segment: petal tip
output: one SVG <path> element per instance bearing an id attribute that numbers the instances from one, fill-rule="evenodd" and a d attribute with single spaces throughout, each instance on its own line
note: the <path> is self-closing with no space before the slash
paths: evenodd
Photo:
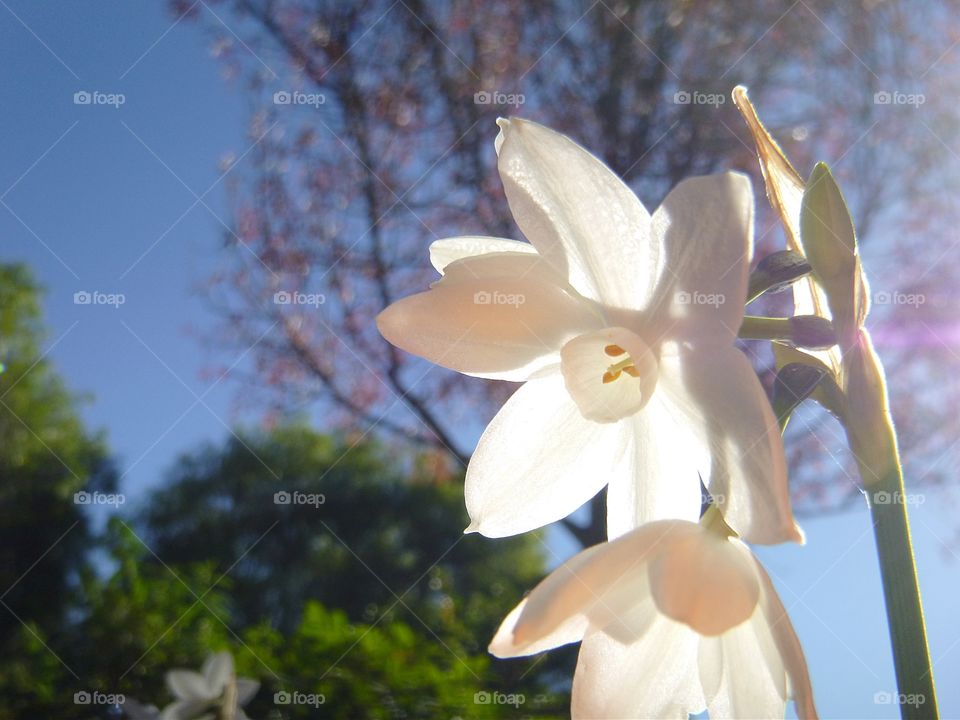
<path id="1" fill-rule="evenodd" d="M 510 126 L 510 121 L 508 118 L 498 117 L 496 122 L 500 130 L 494 141 L 496 154 L 499 156 L 504 142 L 506 133 Z"/>
<path id="2" fill-rule="evenodd" d="M 480 532 L 480 526 L 479 522 L 475 520 L 471 520 L 470 524 L 464 529 L 463 534 L 472 534 Z"/>
<path id="3" fill-rule="evenodd" d="M 390 343 L 396 345 L 393 341 L 393 328 L 396 312 L 393 305 L 390 305 L 377 314 L 375 320 L 375 324 L 380 335 Z"/>
<path id="4" fill-rule="evenodd" d="M 789 537 L 790 540 L 802 546 L 806 544 L 806 538 L 805 533 L 799 525 L 793 520 L 791 531 Z"/>

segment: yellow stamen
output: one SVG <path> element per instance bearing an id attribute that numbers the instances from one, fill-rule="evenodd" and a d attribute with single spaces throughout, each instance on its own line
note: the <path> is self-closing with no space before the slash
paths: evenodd
<path id="1" fill-rule="evenodd" d="M 626 351 L 618 345 L 612 344 L 608 345 L 604 348 L 604 352 L 611 357 L 615 357 L 624 354 Z"/>
<path id="2" fill-rule="evenodd" d="M 620 377 L 621 373 L 625 372 L 632 377 L 639 378 L 639 374 L 633 364 L 633 360 L 629 356 L 619 362 L 608 367 L 607 371 L 602 375 L 602 382 L 605 384 L 613 382 Z M 624 354 L 622 350 L 617 353 L 612 353 L 609 349 L 614 348 L 620 350 L 618 346 L 608 346 L 604 351 L 609 355 L 618 354 Z"/>

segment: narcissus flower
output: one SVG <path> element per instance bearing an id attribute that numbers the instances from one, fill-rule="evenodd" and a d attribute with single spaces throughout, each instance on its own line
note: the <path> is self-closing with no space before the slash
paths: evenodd
<path id="1" fill-rule="evenodd" d="M 498 657 L 526 656 L 582 640 L 573 687 L 571 714 L 575 718 L 685 718 L 708 708 L 711 718 L 783 718 L 787 699 L 793 697 L 801 720 L 817 717 L 803 651 L 785 610 L 766 572 L 743 542 L 731 537 L 715 509 L 704 516 L 708 526 L 685 521 L 667 520 L 650 523 L 619 538 L 583 551 L 549 575 L 507 616 L 489 648 Z"/>
<path id="2" fill-rule="evenodd" d="M 499 120 L 498 165 L 512 213 L 529 243 L 487 237 L 459 237 L 432 244 L 431 261 L 443 276 L 429 291 L 397 301 L 377 317 L 379 330 L 391 343 L 443 366 L 474 376 L 524 382 L 484 431 L 466 474 L 466 502 L 472 529 L 492 537 L 519 534 L 567 516 L 608 484 L 608 532 L 612 538 L 653 519 L 698 519 L 701 507 L 700 478 L 707 484 L 734 530 L 751 541 L 765 543 L 802 539 L 789 507 L 784 454 L 777 425 L 765 394 L 747 358 L 733 345 L 742 320 L 752 243 L 753 197 L 749 179 L 734 172 L 689 179 L 678 185 L 652 215 L 612 171 L 569 138 L 529 121 Z"/>
<path id="3" fill-rule="evenodd" d="M 207 657 L 200 673 L 189 670 L 178 669 L 169 671 L 166 676 L 167 685 L 177 700 L 162 711 L 161 720 L 202 720 L 216 717 L 218 708 L 226 702 L 234 703 L 236 720 L 248 720 L 241 707 L 255 696 L 259 688 L 259 682 L 246 678 L 235 678 L 233 659 L 229 652 L 224 651 Z"/>

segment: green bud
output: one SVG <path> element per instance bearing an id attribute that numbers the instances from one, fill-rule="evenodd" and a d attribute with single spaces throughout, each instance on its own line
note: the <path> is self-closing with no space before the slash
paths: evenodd
<path id="1" fill-rule="evenodd" d="M 837 184 L 827 165 L 819 162 L 810 177 L 802 201 L 800 222 L 803 247 L 815 278 L 826 294 L 830 311 L 843 350 L 854 342 L 868 310 L 866 286 L 860 265 L 854 227 L 847 205 Z"/>

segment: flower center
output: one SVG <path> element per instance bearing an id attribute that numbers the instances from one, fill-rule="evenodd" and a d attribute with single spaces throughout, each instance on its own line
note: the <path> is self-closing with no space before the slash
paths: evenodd
<path id="1" fill-rule="evenodd" d="M 633 359 L 628 356 L 617 363 L 609 366 L 607 370 L 602 377 L 602 381 L 604 384 L 613 382 L 620 377 L 621 373 L 625 372 L 629 375 L 635 378 L 640 378 L 639 372 L 633 364 Z M 626 351 L 618 345 L 612 344 L 604 347 L 604 353 L 609 356 L 614 357 L 626 354 Z"/>
<path id="2" fill-rule="evenodd" d="M 621 327 L 612 327 L 578 336 L 566 343 L 561 350 L 561 370 L 568 391 L 585 418 L 599 422 L 612 422 L 633 414 L 646 405 L 655 389 L 658 375 L 658 359 L 646 342 L 633 331 Z"/>

